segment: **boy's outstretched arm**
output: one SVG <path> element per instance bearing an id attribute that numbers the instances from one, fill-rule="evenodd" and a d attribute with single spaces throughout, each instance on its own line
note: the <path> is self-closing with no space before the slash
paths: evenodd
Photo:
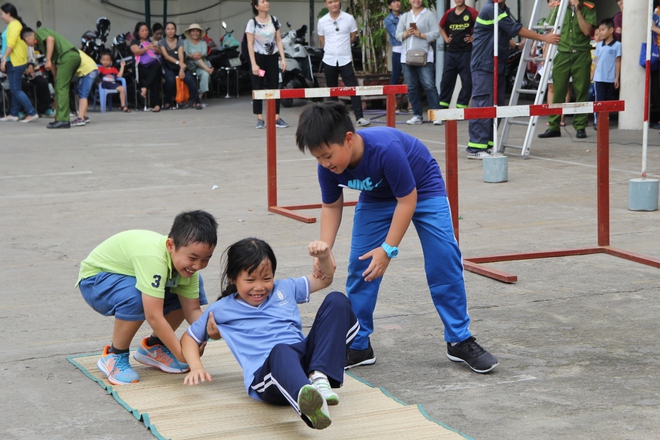
<path id="1" fill-rule="evenodd" d="M 181 349 L 190 368 L 190 372 L 184 377 L 184 384 L 197 385 L 199 382 L 212 381 L 211 375 L 205 370 L 201 361 L 200 349 L 195 340 L 186 332 L 183 335 L 181 339 Z"/>
<path id="2" fill-rule="evenodd" d="M 343 193 L 336 201 L 330 204 L 323 203 L 322 205 L 320 221 L 320 230 L 321 228 L 320 240 L 328 244 L 332 248 L 334 244 L 342 219 L 344 200 Z"/>
<path id="3" fill-rule="evenodd" d="M 317 277 L 314 273 L 309 275 L 308 278 L 310 282 L 310 293 L 312 293 L 327 287 L 332 283 L 336 266 L 330 246 L 326 243 L 322 241 L 313 241 L 308 245 L 309 255 L 315 258 L 315 264 L 319 271 L 320 271 L 325 275 L 322 277 Z"/>
<path id="4" fill-rule="evenodd" d="M 398 247 L 412 219 L 417 203 L 417 192 L 415 188 L 413 191 L 404 197 L 397 198 L 397 203 L 385 242 L 391 246 Z M 371 262 L 368 267 L 362 274 L 366 281 L 371 281 L 383 276 L 391 260 L 383 248 L 380 246 L 359 257 L 360 261 L 371 258 Z"/>
<path id="5" fill-rule="evenodd" d="M 320 241 L 327 243 L 330 248 L 333 247 L 342 219 L 344 199 L 343 200 L 343 193 L 338 199 L 338 200 L 330 204 L 322 204 L 320 224 L 321 231 L 320 236 Z M 313 264 L 313 275 L 314 277 L 323 279 L 326 275 L 320 267 L 316 257 Z M 331 255 L 331 260 L 333 264 L 332 274 L 337 266 L 334 263 L 334 256 Z"/>

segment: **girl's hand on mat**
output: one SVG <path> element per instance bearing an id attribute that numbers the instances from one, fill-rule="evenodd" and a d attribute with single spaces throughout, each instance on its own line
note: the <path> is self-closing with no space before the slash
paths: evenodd
<path id="1" fill-rule="evenodd" d="M 210 338 L 215 340 L 219 340 L 221 337 L 221 335 L 218 328 L 212 312 L 209 312 L 209 317 L 207 323 L 206 330 L 209 337 Z"/>
<path id="2" fill-rule="evenodd" d="M 380 246 L 359 257 L 359 260 L 364 260 L 371 258 L 372 260 L 367 269 L 362 274 L 366 282 L 372 281 L 383 276 L 391 260 L 390 259 L 385 251 Z"/>
<path id="3" fill-rule="evenodd" d="M 211 375 L 203 368 L 201 368 L 192 370 L 188 373 L 184 379 L 184 384 L 191 385 L 197 385 L 201 382 L 209 381 L 210 383 L 212 380 Z"/>

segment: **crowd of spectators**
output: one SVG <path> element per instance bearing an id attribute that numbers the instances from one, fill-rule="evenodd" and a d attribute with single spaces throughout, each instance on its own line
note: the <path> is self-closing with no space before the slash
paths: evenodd
<path id="1" fill-rule="evenodd" d="M 0 118 L 0 122 L 33 122 L 41 117 L 54 118 L 46 127 L 55 129 L 86 125 L 91 121 L 87 113 L 88 103 L 101 89 L 118 93 L 121 111 L 130 112 L 128 90 L 121 79 L 126 75 L 126 62 L 122 59 L 114 59 L 111 51 L 102 49 L 96 61 L 54 30 L 43 27 L 34 30 L 25 25 L 14 5 L 5 2 L 0 8 L 0 16 L 6 24 L 2 37 L 0 79 L 5 85 L 2 97 L 2 106 L 11 101 L 9 113 Z M 207 43 L 203 38 L 206 32 L 197 24 L 190 25 L 180 36 L 175 23 L 155 24 L 150 28 L 145 22 L 137 22 L 128 45 L 135 61 L 134 80 L 130 85 L 136 89 L 135 107 L 156 112 L 182 107 L 203 110 L 202 98 L 210 91 L 211 76 L 214 71 L 207 59 Z M 177 89 L 177 77 L 181 79 L 180 84 L 185 84 L 191 102 L 176 103 Z"/>

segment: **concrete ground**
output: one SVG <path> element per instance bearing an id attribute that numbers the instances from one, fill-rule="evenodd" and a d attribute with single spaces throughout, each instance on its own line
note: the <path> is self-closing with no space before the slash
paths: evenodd
<path id="1" fill-rule="evenodd" d="M 4 439 L 149 439 L 152 435 L 125 410 L 68 362 L 66 356 L 98 352 L 111 340 L 112 320 L 93 313 L 74 287 L 80 262 L 100 241 L 124 229 L 143 228 L 167 233 L 175 215 L 185 209 L 206 209 L 215 215 L 220 223 L 218 251 L 203 274 L 211 300 L 219 293 L 220 251 L 235 240 L 256 235 L 271 243 L 280 261 L 278 276 L 299 276 L 311 271 L 305 244 L 318 237 L 318 224 L 302 223 L 267 212 L 265 131 L 256 131 L 248 97 L 212 100 L 205 111 L 182 110 L 157 113 L 91 113 L 92 124 L 67 130 L 47 131 L 44 119 L 32 124 L 3 123 L 0 128 L 0 236 L 2 288 L 0 310 L 3 336 L 0 342 L 0 437 Z M 531 438 L 640 439 L 660 438 L 660 409 L 658 336 L 660 270 L 607 255 L 597 255 L 496 263 L 491 266 L 519 275 L 517 284 L 506 284 L 465 272 L 474 335 L 501 363 L 492 374 L 479 375 L 446 359 L 442 325 L 431 303 L 424 277 L 421 248 L 411 227 L 385 277 L 376 312 L 376 330 L 371 339 L 379 361 L 373 366 L 354 369 L 354 374 L 409 404 L 422 404 L 429 416 L 475 439 Z M 589 127 L 587 140 L 576 141 L 574 129 L 567 127 L 560 139 L 535 140 L 529 160 L 523 160 L 515 149 L 508 151 L 509 182 L 498 184 L 483 184 L 481 161 L 468 161 L 462 149 L 467 141 L 467 122 L 459 122 L 460 243 L 465 257 L 596 246 L 596 133 Z M 640 176 L 642 132 L 611 131 L 611 246 L 659 258 L 660 213 L 627 211 L 628 181 Z M 292 128 L 278 131 L 279 202 L 283 205 L 315 203 L 320 199 L 313 159 L 298 152 L 293 141 L 299 105 L 281 112 Z M 444 168 L 444 127 L 401 125 L 397 127 L 422 139 Z M 339 270 L 333 287 L 343 291 L 353 208 L 347 208 L 335 249 Z M 660 175 L 660 134 L 650 132 L 649 164 L 650 177 Z M 300 309 L 308 326 L 322 298 L 322 294 Z"/>

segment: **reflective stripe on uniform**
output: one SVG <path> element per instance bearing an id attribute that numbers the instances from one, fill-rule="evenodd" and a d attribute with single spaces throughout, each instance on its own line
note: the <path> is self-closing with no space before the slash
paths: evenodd
<path id="1" fill-rule="evenodd" d="M 476 22 L 483 25 L 488 26 L 488 25 L 492 25 L 496 22 L 493 20 L 485 20 L 479 17 L 477 17 Z M 508 16 L 508 15 L 505 11 L 498 16 L 498 21 L 500 21 Z"/>

